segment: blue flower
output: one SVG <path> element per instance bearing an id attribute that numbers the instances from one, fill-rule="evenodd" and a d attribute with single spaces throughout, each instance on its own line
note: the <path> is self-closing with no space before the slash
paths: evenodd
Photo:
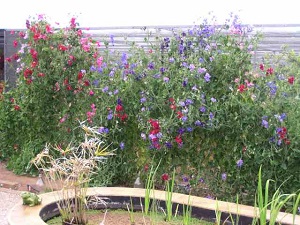
<path id="1" fill-rule="evenodd" d="M 198 71 L 199 74 L 206 72 L 206 69 L 204 68 L 199 68 Z"/>
<path id="2" fill-rule="evenodd" d="M 275 81 L 269 81 L 267 84 L 267 85 L 270 89 L 270 94 L 271 96 L 275 96 L 277 91 L 277 87 Z"/>
<path id="3" fill-rule="evenodd" d="M 107 115 L 107 120 L 111 120 L 113 117 L 113 112 L 114 111 L 110 110 L 108 116 Z"/>
<path id="4" fill-rule="evenodd" d="M 211 100 L 212 102 L 216 102 L 217 100 L 216 99 L 212 97 Z"/>
<path id="5" fill-rule="evenodd" d="M 209 114 L 209 118 L 211 121 L 214 117 L 214 115 L 211 111 Z"/>
<path id="6" fill-rule="evenodd" d="M 119 145 L 121 150 L 122 150 L 126 147 L 125 146 L 124 142 L 121 142 L 120 145 Z"/>
<path id="7" fill-rule="evenodd" d="M 116 95 L 120 92 L 119 91 L 117 88 L 114 92 L 114 95 Z"/>

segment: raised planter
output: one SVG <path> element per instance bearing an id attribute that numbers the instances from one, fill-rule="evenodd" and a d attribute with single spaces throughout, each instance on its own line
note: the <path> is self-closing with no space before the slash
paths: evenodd
<path id="1" fill-rule="evenodd" d="M 21 200 L 11 209 L 8 215 L 8 223 L 11 225 L 46 225 L 44 221 L 59 214 L 59 212 L 56 205 L 58 193 L 54 192 L 41 194 L 42 200 L 42 204 L 37 206 L 31 207 L 23 205 Z M 257 211 L 254 207 L 232 203 L 214 200 L 206 198 L 191 196 L 190 198 L 190 202 L 193 208 L 192 215 L 195 217 L 207 219 L 214 219 L 216 207 L 222 212 L 222 217 L 223 219 L 227 218 L 230 213 L 234 217 L 237 213 L 239 216 L 239 224 L 246 225 L 251 224 L 253 217 L 255 217 Z M 126 202 L 129 202 L 129 198 L 132 197 L 139 205 L 140 198 L 144 198 L 145 190 L 143 189 L 135 188 L 113 187 L 98 187 L 94 188 L 89 188 L 87 192 L 87 196 L 100 196 L 109 198 L 108 207 L 115 208 L 121 208 L 126 206 Z M 279 213 L 277 221 L 282 224 L 293 225 L 293 214 Z M 172 199 L 175 204 L 188 204 L 188 195 L 174 193 Z M 156 200 L 164 201 L 165 197 L 165 192 L 156 190 L 154 194 Z M 296 216 L 294 225 L 300 225 L 300 216 Z"/>

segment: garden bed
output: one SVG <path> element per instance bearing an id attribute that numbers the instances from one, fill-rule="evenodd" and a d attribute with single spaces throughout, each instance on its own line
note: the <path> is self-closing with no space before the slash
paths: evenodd
<path id="1" fill-rule="evenodd" d="M 223 220 L 227 218 L 230 213 L 234 218 L 238 211 L 240 224 L 251 224 L 252 220 L 255 215 L 256 210 L 254 207 L 232 203 L 214 200 L 206 198 L 191 196 L 190 201 L 193 210 L 191 216 L 209 219 L 214 219 L 216 207 L 222 214 L 222 218 Z M 56 206 L 57 196 L 56 192 L 41 194 L 42 200 L 42 204 L 37 206 L 31 207 L 22 205 L 21 199 L 20 202 L 10 210 L 8 217 L 8 221 L 10 225 L 17 225 L 21 224 L 26 225 L 45 225 L 45 221 L 59 214 L 58 210 Z M 135 205 L 140 203 L 140 198 L 144 197 L 145 189 L 117 187 L 99 187 L 97 188 L 89 188 L 87 194 L 89 196 L 100 196 L 108 198 L 108 207 L 113 208 L 122 208 L 126 207 L 126 202 L 129 202 L 131 196 Z M 172 200 L 174 204 L 187 204 L 189 200 L 187 195 L 174 193 Z M 293 215 L 285 213 L 279 213 L 277 221 L 283 224 L 292 224 Z M 165 192 L 156 190 L 154 194 L 156 200 L 161 200 L 162 205 L 165 198 Z M 296 216 L 295 220 L 295 224 L 300 224 L 300 216 Z"/>

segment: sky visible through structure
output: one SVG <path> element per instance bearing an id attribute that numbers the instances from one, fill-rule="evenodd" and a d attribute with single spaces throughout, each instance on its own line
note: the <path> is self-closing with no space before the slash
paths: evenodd
<path id="1" fill-rule="evenodd" d="M 173 25 L 187 25 L 196 23 L 207 17 L 209 12 L 213 12 L 219 21 L 224 21 L 231 12 L 240 15 L 242 22 L 250 24 L 300 24 L 300 20 L 294 0 L 277 1 L 267 0 L 209 0 L 205 1 L 201 0 L 150 0 L 146 1 L 142 0 L 46 0 L 18 0 L 8 1 L 0 0 L 0 29 L 10 29 L 25 28 L 25 22 L 29 16 L 33 17 L 39 14 L 46 14 L 51 20 L 62 24 L 66 24 L 72 16 L 77 16 L 79 24 L 83 27 L 125 26 Z"/>

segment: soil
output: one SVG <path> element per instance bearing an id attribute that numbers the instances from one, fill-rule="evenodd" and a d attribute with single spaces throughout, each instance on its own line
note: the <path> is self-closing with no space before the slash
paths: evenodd
<path id="1" fill-rule="evenodd" d="M 35 185 L 38 179 L 38 177 L 22 176 L 14 174 L 13 172 L 8 170 L 6 167 L 6 163 L 1 161 L 0 162 L 0 184 L 1 188 L 5 188 L 10 189 L 21 191 L 28 191 L 27 185 Z"/>
<path id="2" fill-rule="evenodd" d="M 156 215 L 151 217 L 149 216 L 143 216 L 143 212 L 136 212 L 133 214 L 134 220 L 133 218 L 134 223 L 131 223 L 130 218 L 130 212 L 122 210 L 112 211 L 113 210 L 107 211 L 106 216 L 105 216 L 105 212 L 101 211 L 93 210 L 88 215 L 88 225 L 97 225 L 101 224 L 108 225 L 153 225 L 151 224 L 160 225 L 182 225 L 182 218 L 174 218 L 169 222 L 164 221 L 164 216 L 159 213 L 153 215 Z M 212 225 L 215 224 L 211 222 L 201 221 L 197 219 L 192 219 L 191 225 Z M 60 217 L 58 217 L 46 222 L 49 225 L 61 225 L 61 221 Z M 105 217 L 105 221 L 104 218 Z"/>

